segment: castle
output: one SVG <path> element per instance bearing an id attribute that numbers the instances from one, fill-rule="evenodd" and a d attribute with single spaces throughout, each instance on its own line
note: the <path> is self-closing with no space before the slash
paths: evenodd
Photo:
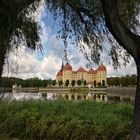
<path id="1" fill-rule="evenodd" d="M 59 83 L 59 81 L 62 81 L 64 85 L 65 83 L 68 79 L 71 86 L 72 79 L 73 81 L 74 79 L 76 83 L 78 80 L 85 81 L 86 81 L 87 84 L 93 84 L 95 87 L 95 83 L 97 86 L 101 85 L 99 86 L 103 85 L 106 86 L 107 77 L 106 79 L 107 72 L 106 68 L 103 64 L 99 65 L 99 67 L 95 70 L 92 69 L 92 68 L 88 70 L 83 69 L 85 68 L 80 67 L 79 69 L 75 71 L 73 70 L 71 65 L 68 63 L 64 65 L 62 61 L 62 65 L 61 68 L 58 72 L 56 76 L 56 83 Z"/>

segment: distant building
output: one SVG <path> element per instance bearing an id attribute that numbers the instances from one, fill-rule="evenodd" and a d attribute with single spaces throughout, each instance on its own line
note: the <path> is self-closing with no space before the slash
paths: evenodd
<path id="1" fill-rule="evenodd" d="M 64 65 L 63 66 L 63 61 L 62 64 L 61 68 L 58 72 L 56 76 L 56 82 L 58 83 L 59 81 L 63 81 L 63 85 L 66 81 L 67 80 L 69 80 L 70 85 L 73 79 L 74 80 L 77 82 L 79 80 L 84 81 L 85 79 L 87 83 L 95 85 L 95 82 L 98 87 L 99 83 L 101 84 L 99 85 L 103 85 L 103 83 L 106 87 L 106 83 L 107 77 L 106 79 L 107 72 L 106 68 L 103 64 L 99 65 L 99 67 L 95 70 L 92 69 L 92 68 L 88 70 L 85 70 L 85 69 L 81 67 L 77 70 L 75 71 L 73 70 L 71 65 L 68 63 Z"/>

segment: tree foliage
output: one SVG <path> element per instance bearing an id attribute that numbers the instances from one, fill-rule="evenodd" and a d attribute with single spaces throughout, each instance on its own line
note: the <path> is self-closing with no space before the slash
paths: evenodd
<path id="1" fill-rule="evenodd" d="M 52 83 L 53 86 L 57 85 L 56 84 L 56 80 L 53 80 Z"/>
<path id="2" fill-rule="evenodd" d="M 75 80 L 72 80 L 71 85 L 74 86 L 75 86 Z"/>
<path id="3" fill-rule="evenodd" d="M 94 87 L 96 87 L 97 83 L 96 84 L 96 80 L 93 81 Z"/>
<path id="4" fill-rule="evenodd" d="M 69 83 L 69 82 L 68 78 L 65 83 L 65 86 L 68 87 Z"/>
<path id="5" fill-rule="evenodd" d="M 137 76 L 135 75 L 130 75 L 132 76 L 128 75 L 127 76 L 117 77 L 111 77 L 107 78 L 107 82 L 108 86 L 124 86 L 122 87 L 129 86 L 136 86 L 137 82 Z"/>
<path id="6" fill-rule="evenodd" d="M 7 0 L 1 0 L 0 3 L 0 77 L 2 74 L 2 69 L 5 62 L 6 55 L 10 50 L 15 49 L 23 45 L 29 48 L 34 50 L 38 48 L 38 49 L 41 48 L 40 42 L 39 35 L 40 28 L 35 19 L 36 18 L 31 17 L 39 5 L 39 0 L 11 0 L 5 1 Z"/>
<path id="7" fill-rule="evenodd" d="M 62 81 L 58 81 L 59 87 L 63 85 L 63 81 L 61 80 Z"/>
<path id="8" fill-rule="evenodd" d="M 70 39 L 72 44 L 79 47 L 91 64 L 92 62 L 99 63 L 100 61 L 100 57 L 101 53 L 104 49 L 107 50 L 104 46 L 104 42 L 108 42 L 111 46 L 110 51 L 107 53 L 111 56 L 114 68 L 118 68 L 119 65 L 120 67 L 120 60 L 123 59 L 123 64 L 125 65 L 129 62 L 130 58 L 130 54 L 126 51 L 120 46 L 119 45 L 111 34 L 106 26 L 104 13 L 102 7 L 101 1 L 99 0 L 80 0 L 76 1 L 72 0 L 71 1 L 67 0 L 61 0 L 56 2 L 55 0 L 46 0 L 47 9 L 48 9 L 54 13 L 54 18 L 60 22 L 61 28 L 58 37 L 64 40 L 64 43 L 67 47 L 67 40 L 69 40 Z M 139 12 L 139 6 L 137 6 L 140 2 L 139 0 L 133 0 L 135 1 L 127 0 L 122 0 L 124 1 L 118 0 L 118 8 L 119 14 L 122 20 L 127 26 L 130 30 L 133 30 L 133 32 L 136 32 L 136 28 L 138 24 L 138 20 L 137 16 Z M 85 47 L 86 49 L 87 45 L 90 50 L 87 53 Z"/>
<path id="9" fill-rule="evenodd" d="M 102 86 L 105 87 L 105 80 L 102 80 Z"/>
<path id="10" fill-rule="evenodd" d="M 83 82 L 84 86 L 88 85 L 87 84 L 87 81 L 85 79 Z"/>
<path id="11" fill-rule="evenodd" d="M 101 82 L 98 82 L 98 87 L 101 87 Z"/>
<path id="12" fill-rule="evenodd" d="M 82 81 L 81 80 L 77 80 L 77 84 L 79 87 L 82 83 Z"/>
<path id="13" fill-rule="evenodd" d="M 0 87 L 8 88 L 12 88 L 13 85 L 16 84 L 19 86 L 20 85 L 23 87 L 47 87 L 50 80 L 42 80 L 38 78 L 34 77 L 36 78 L 31 78 L 23 80 L 23 79 L 11 77 L 3 77 L 2 76 L 1 81 Z"/>

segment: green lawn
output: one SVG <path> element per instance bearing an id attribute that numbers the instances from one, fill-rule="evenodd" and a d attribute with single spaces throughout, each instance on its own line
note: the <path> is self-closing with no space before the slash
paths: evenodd
<path id="1" fill-rule="evenodd" d="M 133 110 L 133 106 L 129 103 L 111 104 L 100 102 L 99 104 L 98 102 L 85 100 L 86 101 L 70 101 L 58 100 L 56 101 L 21 101 L 19 102 L 15 101 L 11 102 L 5 101 L 0 101 L 0 139 L 8 138 L 12 139 L 13 138 L 39 140 L 125 140 L 129 139 L 129 133 L 131 126 L 132 114 Z"/>

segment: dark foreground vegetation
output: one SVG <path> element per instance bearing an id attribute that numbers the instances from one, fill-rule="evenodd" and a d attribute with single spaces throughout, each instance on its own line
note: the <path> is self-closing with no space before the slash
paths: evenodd
<path id="1" fill-rule="evenodd" d="M 1 101 L 0 104 L 0 139 L 7 139 L 20 138 L 18 139 L 48 140 L 128 140 L 131 126 L 131 124 L 133 105 L 124 103 L 118 104 L 110 104 L 101 102 L 101 103 L 96 102 L 92 101 L 68 101 L 58 100 L 56 101 L 49 101 L 45 102 L 41 101 L 11 101 L 13 102 Z"/>

